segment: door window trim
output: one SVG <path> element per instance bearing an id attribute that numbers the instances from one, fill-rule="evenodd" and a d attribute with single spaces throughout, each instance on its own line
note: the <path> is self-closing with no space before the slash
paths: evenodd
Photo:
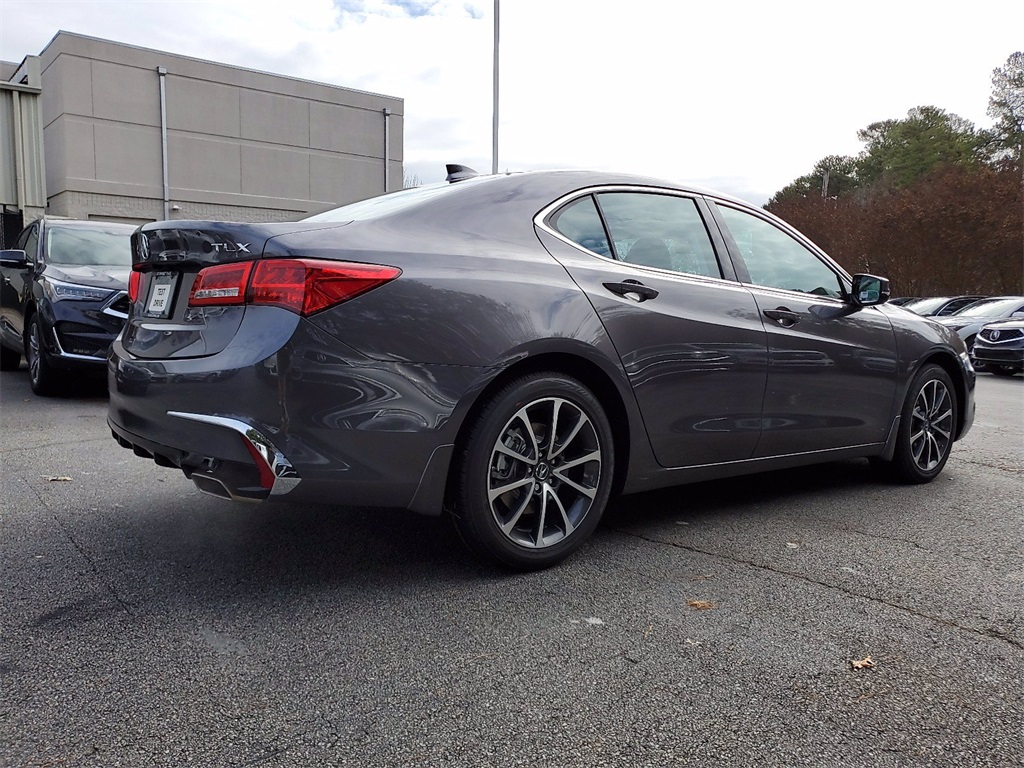
<path id="1" fill-rule="evenodd" d="M 718 224 L 711 214 L 710 208 L 699 193 L 638 185 L 609 184 L 590 187 L 567 193 L 546 206 L 533 217 L 535 226 L 565 243 L 590 256 L 619 265 L 626 265 L 640 269 L 653 271 L 659 274 L 705 281 L 725 282 L 734 285 L 739 282 L 727 244 L 721 236 Z M 601 255 L 584 247 L 561 233 L 550 224 L 550 218 L 562 208 L 583 197 L 592 196 L 608 242 L 612 243 L 606 220 L 595 195 L 606 193 L 630 193 L 653 194 L 688 199 L 693 201 L 702 220 L 716 259 L 722 272 L 722 277 L 717 277 L 665 269 L 639 264 L 635 264 Z"/>

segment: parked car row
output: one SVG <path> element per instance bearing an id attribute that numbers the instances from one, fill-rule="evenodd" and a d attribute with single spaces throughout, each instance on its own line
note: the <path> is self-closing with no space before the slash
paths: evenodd
<path id="1" fill-rule="evenodd" d="M 923 316 L 927 316 L 953 330 L 962 338 L 971 354 L 971 360 L 977 370 L 986 370 L 998 375 L 1012 375 L 1022 369 L 1020 354 L 1014 344 L 1015 339 L 1013 318 L 1024 319 L 1024 296 L 992 296 L 964 295 L 922 298 L 903 297 L 890 300 L 889 304 L 896 304 Z M 991 326 L 995 329 L 1006 319 L 1012 320 L 1002 333 L 997 333 L 994 345 L 990 333 L 981 333 Z"/>

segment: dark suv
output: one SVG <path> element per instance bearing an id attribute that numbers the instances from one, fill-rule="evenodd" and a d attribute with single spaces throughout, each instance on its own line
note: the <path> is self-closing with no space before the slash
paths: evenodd
<path id="1" fill-rule="evenodd" d="M 0 252 L 0 370 L 16 370 L 23 354 L 28 364 L 31 387 L 39 395 L 52 395 L 71 382 L 67 374 L 74 370 L 103 374 L 108 348 L 125 323 L 128 309 L 127 282 L 131 264 L 130 236 L 135 226 L 109 222 L 68 220 L 45 217 L 27 226 L 16 242 L 16 249 Z"/>

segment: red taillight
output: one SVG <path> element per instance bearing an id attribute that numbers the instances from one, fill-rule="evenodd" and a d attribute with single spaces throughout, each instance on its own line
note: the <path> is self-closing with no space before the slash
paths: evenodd
<path id="1" fill-rule="evenodd" d="M 199 272 L 192 287 L 189 299 L 189 306 L 212 306 L 237 305 L 245 303 L 245 294 L 253 262 L 238 262 L 205 268 Z"/>
<path id="2" fill-rule="evenodd" d="M 134 270 L 129 274 L 128 293 L 129 301 L 133 303 L 137 302 L 140 292 L 142 277 L 142 273 Z"/>
<path id="3" fill-rule="evenodd" d="M 367 264 L 304 259 L 270 259 L 264 261 L 235 263 L 205 268 L 198 274 L 189 299 L 189 306 L 231 305 L 243 303 L 283 307 L 301 315 L 307 316 L 358 296 L 399 276 L 402 270 L 393 267 Z"/>
<path id="4" fill-rule="evenodd" d="M 269 260 L 257 262 L 248 294 L 250 303 L 284 307 L 305 316 L 309 315 L 353 298 L 397 277 L 402 271 L 394 267 L 352 263 L 309 260 Z"/>

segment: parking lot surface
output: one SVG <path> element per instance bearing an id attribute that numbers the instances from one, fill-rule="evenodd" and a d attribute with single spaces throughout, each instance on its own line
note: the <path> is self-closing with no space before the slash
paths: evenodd
<path id="1" fill-rule="evenodd" d="M 682 487 L 617 499 L 594 537 L 575 558 L 549 571 L 527 575 L 499 572 L 466 556 L 444 522 L 401 511 L 283 505 L 239 505 L 202 495 L 179 473 L 136 457 L 109 438 L 103 389 L 63 400 L 34 398 L 24 369 L 0 377 L 0 766 L 366 766 L 814 766 L 1024 766 L 1024 503 L 1024 381 L 979 374 L 976 424 L 935 482 L 918 488 L 886 484 L 861 460 Z"/>

